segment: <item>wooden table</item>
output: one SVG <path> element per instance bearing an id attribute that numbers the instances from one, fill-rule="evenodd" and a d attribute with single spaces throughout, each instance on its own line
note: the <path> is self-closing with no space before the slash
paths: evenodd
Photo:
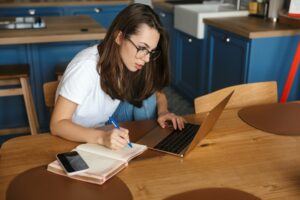
<path id="1" fill-rule="evenodd" d="M 264 199 L 300 199 L 300 137 L 275 135 L 251 128 L 237 117 L 237 109 L 224 111 L 212 132 L 184 159 L 167 155 L 144 159 L 139 159 L 131 161 L 128 167 L 117 175 L 126 183 L 135 199 L 162 199 L 180 193 L 201 188 L 214 187 L 224 187 L 242 190 Z M 0 199 L 5 199 L 5 192 L 11 180 L 20 173 L 33 167 L 47 164 L 55 159 L 56 153 L 72 149 L 77 143 L 70 142 L 47 134 L 22 137 L 10 140 L 2 146 L 0 157 Z M 153 127 L 155 122 L 147 121 L 145 122 L 124 124 L 131 130 L 131 140 L 135 140 Z M 192 115 L 185 117 L 192 122 L 199 122 L 203 119 L 203 115 Z"/>

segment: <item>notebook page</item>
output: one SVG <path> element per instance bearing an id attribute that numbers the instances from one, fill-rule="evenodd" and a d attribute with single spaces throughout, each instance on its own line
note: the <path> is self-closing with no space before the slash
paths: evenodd
<path id="1" fill-rule="evenodd" d="M 127 164 L 122 161 L 98 155 L 84 151 L 78 150 L 77 151 L 87 164 L 89 167 L 88 171 L 85 173 L 92 174 L 102 176 L 102 177 L 107 178 L 108 175 L 118 170 L 122 165 L 123 167 L 122 168 L 126 166 L 126 165 Z"/>
<path id="2" fill-rule="evenodd" d="M 85 151 L 91 153 L 108 157 L 123 161 L 123 162 L 127 162 L 138 155 L 145 151 L 148 148 L 144 145 L 141 145 L 133 143 L 132 142 L 133 148 L 131 148 L 127 146 L 119 150 L 112 150 L 108 148 L 101 145 L 95 144 L 82 144 L 77 146 L 75 150 L 81 151 Z"/>

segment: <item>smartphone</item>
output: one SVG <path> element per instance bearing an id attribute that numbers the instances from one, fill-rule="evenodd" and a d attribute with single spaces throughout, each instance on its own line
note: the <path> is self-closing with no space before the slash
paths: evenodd
<path id="1" fill-rule="evenodd" d="M 83 172 L 87 171 L 90 168 L 77 151 L 71 151 L 73 152 L 69 152 L 61 153 L 57 154 L 56 157 L 58 161 L 61 165 L 67 174 L 69 176 L 70 176 Z"/>

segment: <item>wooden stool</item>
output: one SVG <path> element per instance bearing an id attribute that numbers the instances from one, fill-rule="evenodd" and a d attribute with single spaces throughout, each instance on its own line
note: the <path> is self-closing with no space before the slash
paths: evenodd
<path id="1" fill-rule="evenodd" d="M 17 64 L 15 65 L 0 65 L 0 86 L 15 86 L 17 87 L 6 89 L 0 89 L 0 97 L 12 96 L 23 95 L 25 103 L 26 110 L 28 118 L 29 124 L 29 128 L 14 128 L 0 130 L 0 135 L 8 134 L 12 133 L 29 132 L 29 129 L 32 135 L 37 134 L 39 129 L 39 126 L 36 113 L 32 95 L 29 82 L 29 65 L 25 64 Z"/>
<path id="2" fill-rule="evenodd" d="M 63 74 L 68 64 L 69 63 L 60 63 L 56 65 L 55 68 L 55 73 L 58 81 L 60 81 Z"/>

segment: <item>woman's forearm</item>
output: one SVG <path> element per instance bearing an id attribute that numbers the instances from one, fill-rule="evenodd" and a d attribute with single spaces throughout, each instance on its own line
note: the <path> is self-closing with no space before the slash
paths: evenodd
<path id="1" fill-rule="evenodd" d="M 169 112 L 168 109 L 168 104 L 166 96 L 163 92 L 156 92 L 157 106 L 157 114 L 159 115 Z"/>
<path id="2" fill-rule="evenodd" d="M 86 128 L 76 124 L 72 122 L 68 119 L 64 119 L 56 122 L 51 122 L 50 127 L 52 135 L 56 135 L 71 141 L 80 142 L 94 143 L 98 143 L 102 144 L 103 142 L 103 134 L 107 134 L 103 131 L 92 128 Z"/>

